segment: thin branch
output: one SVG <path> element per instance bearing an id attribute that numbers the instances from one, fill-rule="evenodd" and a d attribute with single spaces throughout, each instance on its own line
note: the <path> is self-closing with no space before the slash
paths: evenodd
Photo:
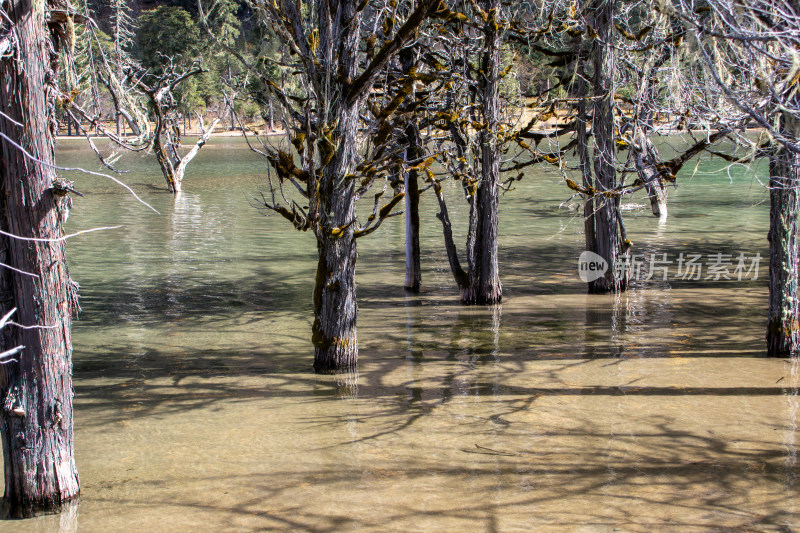
<path id="1" fill-rule="evenodd" d="M 8 269 L 24 275 L 30 276 L 38 279 L 40 277 L 36 274 L 32 273 L 18 269 L 9 265 L 2 263 L 0 263 L 0 267 L 6 268 Z M 0 328 L 2 328 L 2 324 L 0 324 Z"/>
<path id="2" fill-rule="evenodd" d="M 161 214 L 156 209 L 142 199 L 127 185 L 110 175 L 96 172 L 77 167 L 63 167 L 45 162 L 38 159 L 25 150 L 25 149 L 0 131 L 0 137 L 1 137 L 21 151 L 30 160 L 48 167 L 64 171 L 76 171 L 91 175 L 108 178 L 109 179 L 126 189 L 139 202 L 150 209 L 157 214 Z"/>
<path id="3" fill-rule="evenodd" d="M 100 231 L 118 229 L 125 226 L 119 225 L 117 226 L 93 228 L 51 239 L 44 238 L 24 237 L 20 236 L 0 230 L 0 235 L 1 235 L 18 240 L 32 242 L 43 242 L 52 243 L 64 241 L 70 238 L 89 233 Z"/>

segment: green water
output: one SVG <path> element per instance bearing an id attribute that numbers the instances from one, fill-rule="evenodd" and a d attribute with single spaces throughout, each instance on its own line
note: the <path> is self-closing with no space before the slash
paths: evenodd
<path id="1" fill-rule="evenodd" d="M 121 177 L 161 213 L 156 215 L 108 180 L 76 175 L 76 188 L 87 195 L 76 199 L 67 230 L 119 225 L 123 228 L 71 239 L 68 249 L 71 274 L 81 285 L 83 313 L 74 324 L 75 440 L 83 493 L 79 506 L 66 513 L 22 522 L 0 522 L 0 531 L 452 531 L 795 531 L 799 529 L 797 462 L 798 363 L 765 358 L 767 192 L 752 173 L 705 160 L 681 173 L 679 189 L 670 190 L 669 219 L 662 224 L 645 209 L 626 210 L 627 229 L 637 254 L 762 254 L 758 281 L 673 280 L 642 280 L 622 296 L 589 296 L 578 276 L 577 260 L 583 248 L 582 219 L 561 205 L 570 195 L 552 169 L 535 168 L 501 200 L 500 252 L 504 299 L 499 307 L 462 307 L 448 269 L 432 195 L 423 195 L 423 291 L 414 297 L 403 293 L 404 227 L 399 217 L 359 243 L 358 273 L 360 364 L 358 377 L 317 376 L 312 373 L 311 300 L 316 245 L 311 234 L 300 234 L 277 216 L 265 216 L 253 206 L 265 186 L 265 163 L 238 139 L 213 139 L 190 166 L 182 197 L 170 196 L 153 160 L 127 154 L 119 165 L 134 171 Z M 58 163 L 98 168 L 92 156 L 80 142 L 61 141 Z M 463 245 L 466 211 L 454 184 L 447 187 L 458 243 Z M 642 196 L 627 201 L 646 205 Z"/>

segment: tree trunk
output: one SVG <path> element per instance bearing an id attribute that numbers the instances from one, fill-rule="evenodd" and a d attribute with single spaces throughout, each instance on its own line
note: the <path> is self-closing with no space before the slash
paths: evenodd
<path id="1" fill-rule="evenodd" d="M 315 316 L 312 339 L 315 349 L 314 370 L 319 373 L 324 373 L 355 368 L 357 366 L 358 348 L 356 323 L 357 313 L 355 270 L 357 255 L 356 243 L 351 230 L 337 238 L 332 237 L 318 245 L 319 257 L 314 294 L 314 306 Z"/>
<path id="2" fill-rule="evenodd" d="M 420 229 L 419 212 L 419 197 L 418 170 L 410 170 L 404 175 L 405 187 L 406 254 L 404 287 L 408 292 L 419 292 L 421 284 L 421 266 L 419 233 Z M 405 130 L 404 140 L 406 145 L 405 158 L 407 162 L 412 161 L 414 165 L 419 164 L 419 159 L 423 156 L 421 136 L 416 118 L 411 118 Z M 399 56 L 403 72 L 408 74 L 414 66 L 416 55 L 413 48 L 407 47 L 400 51 Z"/>
<path id="3" fill-rule="evenodd" d="M 577 146 L 577 151 L 583 186 L 588 191 L 593 187 L 593 177 L 591 163 L 589 155 L 589 144 L 587 106 L 587 86 L 585 72 L 578 79 L 578 89 L 579 99 L 576 122 Z M 587 195 L 584 199 L 583 209 L 585 242 L 585 250 L 592 251 L 596 249 L 595 240 L 594 199 Z"/>
<path id="4" fill-rule="evenodd" d="M 274 126 L 274 112 L 273 105 L 271 97 L 268 101 L 268 128 L 270 133 L 274 131 L 275 127 Z"/>
<path id="5" fill-rule="evenodd" d="M 418 172 L 410 169 L 405 176 L 406 235 L 405 289 L 411 292 L 419 292 L 421 284 L 421 266 L 419 233 L 420 229 L 419 210 L 419 197 Z M 420 156 L 419 145 L 412 141 L 408 144 L 406 160 L 417 160 Z M 409 125 L 408 129 L 414 129 L 410 136 L 416 140 L 419 140 L 419 133 L 414 125 Z"/>
<path id="6" fill-rule="evenodd" d="M 661 159 L 657 149 L 650 139 L 650 135 L 653 130 L 653 114 L 652 107 L 657 98 L 655 79 L 657 70 L 671 55 L 671 49 L 667 48 L 660 56 L 652 56 L 648 57 L 641 72 L 634 116 L 633 133 L 631 152 L 639 180 L 643 182 L 650 201 L 653 215 L 665 220 L 667 216 L 667 191 L 666 184 L 658 168 Z"/>
<path id="7" fill-rule="evenodd" d="M 39 508 L 56 506 L 79 495 L 79 483 L 73 451 L 72 361 L 69 277 L 66 264 L 64 242 L 34 242 L 2 237 L 0 261 L 28 275 L 5 268 L 0 271 L 3 313 L 16 307 L 15 321 L 25 325 L 47 326 L 28 329 L 12 327 L 2 333 L 2 350 L 21 345 L 26 348 L 16 356 L 19 360 L 0 366 L 0 433 L 2 437 L 5 478 L 5 496 L 14 516 L 24 516 Z M 0 129 L 39 160 L 48 164 L 54 163 L 54 95 L 46 99 L 45 83 L 56 78 L 54 71 L 58 56 L 49 53 L 44 18 L 44 2 L 18 0 L 9 13 L 19 39 L 21 65 L 7 57 L 0 61 L 0 109 L 23 126 L 17 126 L 0 115 Z M 55 240 L 63 235 L 61 211 L 69 200 L 55 196 L 51 188 L 55 172 L 51 167 L 29 161 L 15 146 L 3 139 L 0 143 L 0 225 L 4 231 L 20 236 Z"/>
<path id="8" fill-rule="evenodd" d="M 778 357 L 797 356 L 800 352 L 800 309 L 798 303 L 798 213 L 800 209 L 800 195 L 798 195 L 798 180 L 800 180 L 800 155 L 780 145 L 770 160 L 770 226 L 768 236 L 770 247 L 770 266 L 768 323 L 766 337 L 768 355 Z"/>
<path id="9" fill-rule="evenodd" d="M 153 149 L 162 172 L 168 186 L 169 191 L 175 193 L 181 192 L 181 186 L 182 176 L 178 176 L 176 170 L 176 164 L 173 160 L 169 150 L 168 141 L 164 142 L 162 138 L 164 127 L 163 120 L 157 113 L 156 120 L 156 125 L 153 140 Z"/>
<path id="10" fill-rule="evenodd" d="M 594 50 L 594 104 L 592 127 L 594 138 L 594 162 L 595 188 L 600 194 L 596 195 L 594 205 L 594 252 L 604 259 L 608 267 L 603 276 L 589 283 L 589 293 L 617 292 L 627 289 L 627 277 L 619 273 L 617 266 L 621 244 L 618 231 L 618 199 L 603 197 L 602 192 L 613 189 L 617 186 L 616 157 L 614 134 L 614 114 L 613 76 L 615 66 L 614 53 L 611 45 L 614 4 L 613 0 L 595 0 L 593 7 L 593 19 L 594 27 L 598 34 Z"/>
<path id="11" fill-rule="evenodd" d="M 323 69 L 329 73 L 338 73 L 332 79 L 338 80 L 328 85 L 323 104 L 334 127 L 326 136 L 327 125 L 321 125 L 320 148 L 322 160 L 329 159 L 328 164 L 324 166 L 319 184 L 319 204 L 314 212 L 319 219 L 319 227 L 316 231 L 319 257 L 314 296 L 315 316 L 312 339 L 315 349 L 314 368 L 316 372 L 332 372 L 352 369 L 357 366 L 358 346 L 356 325 L 357 313 L 355 274 L 357 251 L 353 225 L 356 216 L 354 180 L 345 178 L 354 173 L 358 157 L 357 142 L 360 100 L 349 103 L 343 96 L 348 89 L 347 80 L 356 78 L 358 66 L 358 48 L 361 18 L 354 0 L 340 2 L 338 11 L 330 12 L 328 3 L 320 11 L 320 49 L 324 51 Z"/>
<path id="12" fill-rule="evenodd" d="M 490 304 L 500 302 L 502 298 L 502 286 L 499 278 L 498 255 L 498 223 L 499 175 L 500 156 L 497 139 L 500 108 L 499 91 L 500 73 L 500 50 L 501 38 L 498 20 L 500 13 L 500 0 L 482 0 L 483 9 L 490 15 L 484 29 L 484 37 L 483 78 L 480 83 L 481 97 L 481 107 L 486 126 L 480 133 L 481 159 L 481 181 L 472 203 L 470 229 L 475 231 L 469 238 L 474 240 L 468 244 L 470 285 L 461 293 L 462 302 L 466 304 Z"/>
<path id="13" fill-rule="evenodd" d="M 635 166 L 639 180 L 643 182 L 649 198 L 653 215 L 665 219 L 667 215 L 667 199 L 668 193 L 665 182 L 660 176 L 657 164 L 661 161 L 658 152 L 652 141 L 646 135 L 638 124 L 636 130 L 631 148 Z M 649 120 L 645 116 L 642 120 Z"/>

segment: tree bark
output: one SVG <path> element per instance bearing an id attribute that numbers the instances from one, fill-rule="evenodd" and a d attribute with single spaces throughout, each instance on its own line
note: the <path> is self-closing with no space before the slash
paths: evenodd
<path id="1" fill-rule="evenodd" d="M 470 229 L 475 231 L 469 237 L 474 240 L 468 244 L 469 264 L 469 286 L 462 290 L 461 299 L 464 304 L 489 304 L 501 302 L 502 296 L 502 285 L 499 278 L 498 255 L 498 207 L 500 176 L 500 156 L 497 137 L 500 108 L 499 92 L 500 72 L 500 50 L 501 38 L 498 20 L 501 5 L 500 0 L 482 0 L 483 9 L 490 15 L 484 27 L 484 36 L 483 79 L 480 83 L 481 97 L 481 107 L 486 126 L 480 133 L 481 161 L 481 181 L 472 203 Z"/>
<path id="2" fill-rule="evenodd" d="M 174 193 L 178 193 L 182 191 L 182 176 L 177 176 L 176 167 L 178 163 L 173 156 L 169 140 L 164 142 L 161 137 L 169 134 L 165 131 L 168 126 L 165 119 L 159 109 L 160 103 L 154 99 L 156 111 L 155 127 L 153 141 L 153 149 L 162 172 L 168 186 L 168 190 Z"/>
<path id="3" fill-rule="evenodd" d="M 355 272 L 357 253 L 356 243 L 351 230 L 339 238 L 330 238 L 318 245 L 319 256 L 314 295 L 314 305 L 315 317 L 312 333 L 312 341 L 315 348 L 314 369 L 318 374 L 350 369 L 357 367 L 358 351 L 357 328 L 356 329 L 357 311 Z"/>
<path id="4" fill-rule="evenodd" d="M 585 72 L 579 77 L 577 91 L 579 95 L 579 99 L 576 122 L 577 146 L 577 151 L 583 187 L 590 191 L 593 186 L 593 177 L 589 152 L 589 143 L 587 105 L 587 84 L 584 80 Z M 595 239 L 594 206 L 594 199 L 589 196 L 585 196 L 583 205 L 585 249 L 591 251 L 596 250 Z"/>
<path id="5" fill-rule="evenodd" d="M 602 193 L 617 187 L 616 154 L 614 135 L 614 108 L 613 79 L 615 63 L 612 41 L 614 0 L 595 0 L 593 7 L 593 23 L 598 36 L 594 49 L 594 106 L 592 120 L 592 130 L 594 137 L 594 161 L 595 189 L 600 193 L 595 196 L 594 209 L 594 251 L 606 261 L 608 268 L 604 275 L 596 280 L 589 282 L 589 293 L 618 292 L 627 289 L 627 278 L 619 273 L 617 266 L 621 244 L 618 231 L 618 198 L 606 198 Z"/>
<path id="6" fill-rule="evenodd" d="M 14 516 L 26 516 L 41 508 L 51 508 L 78 496 L 79 484 L 73 450 L 72 359 L 70 304 L 73 293 L 69 291 L 64 242 L 36 242 L 4 237 L 0 241 L 0 261 L 26 274 L 2 268 L 0 274 L 3 313 L 16 307 L 15 321 L 23 325 L 46 326 L 28 329 L 12 327 L 2 331 L 2 350 L 21 345 L 26 348 L 17 356 L 18 361 L 0 366 L 0 434 L 2 438 L 5 476 L 5 498 Z M 22 126 L 0 116 L 0 129 L 39 161 L 50 165 L 54 163 L 55 88 L 46 85 L 56 79 L 57 52 L 50 52 L 44 17 L 44 2 L 17 0 L 8 13 L 19 37 L 19 65 L 12 57 L 0 60 L 0 109 Z M 42 239 L 55 239 L 63 236 L 63 215 L 68 199 L 56 196 L 51 188 L 55 173 L 51 167 L 28 160 L 17 147 L 2 138 L 0 142 L 0 225 L 4 231 L 19 236 Z"/>
<path id="7" fill-rule="evenodd" d="M 406 237 L 405 289 L 411 292 L 419 292 L 421 284 L 420 238 L 419 197 L 418 170 L 409 170 L 405 175 L 405 179 Z M 407 146 L 406 155 L 406 160 L 416 160 L 421 157 L 420 142 L 420 136 L 416 124 L 409 124 L 406 133 Z"/>
<path id="8" fill-rule="evenodd" d="M 768 321 L 766 337 L 768 356 L 787 357 L 800 355 L 800 309 L 798 303 L 798 213 L 800 209 L 800 195 L 798 195 L 798 180 L 800 180 L 800 154 L 795 153 L 780 145 L 770 160 L 770 226 L 768 236 L 770 247 L 770 265 Z"/>
<path id="9" fill-rule="evenodd" d="M 314 295 L 315 318 L 312 333 L 312 341 L 315 347 L 314 370 L 320 373 L 347 370 L 357 367 L 358 345 L 356 324 L 357 312 L 355 273 L 357 250 L 353 226 L 356 218 L 354 180 L 346 178 L 354 173 L 358 157 L 357 150 L 360 98 L 350 103 L 345 97 L 349 80 L 355 79 L 358 67 L 358 50 L 361 15 L 354 0 L 341 1 L 338 10 L 331 12 L 327 3 L 319 9 L 320 47 L 324 54 L 323 69 L 332 74 L 323 103 L 334 128 L 326 134 L 327 127 L 323 125 L 320 145 L 323 161 L 332 149 L 333 155 L 323 169 L 319 185 L 318 228 L 316 232 L 319 256 Z"/>
<path id="10" fill-rule="evenodd" d="M 419 211 L 419 195 L 418 170 L 410 170 L 404 175 L 405 189 L 405 215 L 406 255 L 404 288 L 410 292 L 419 292 L 421 284 L 421 267 L 419 234 L 420 230 Z M 416 118 L 411 118 L 405 130 L 404 141 L 406 145 L 405 156 L 406 161 L 413 161 L 415 166 L 423 154 L 421 136 Z M 415 52 L 411 47 L 400 50 L 399 56 L 403 72 L 407 73 L 412 70 L 415 60 Z"/>

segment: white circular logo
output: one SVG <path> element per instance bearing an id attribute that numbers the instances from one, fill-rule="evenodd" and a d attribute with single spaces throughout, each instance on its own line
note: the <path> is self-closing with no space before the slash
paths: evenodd
<path id="1" fill-rule="evenodd" d="M 579 278 L 586 283 L 602 278 L 608 269 L 608 263 L 602 256 L 590 251 L 585 251 L 580 254 L 578 265 Z"/>

